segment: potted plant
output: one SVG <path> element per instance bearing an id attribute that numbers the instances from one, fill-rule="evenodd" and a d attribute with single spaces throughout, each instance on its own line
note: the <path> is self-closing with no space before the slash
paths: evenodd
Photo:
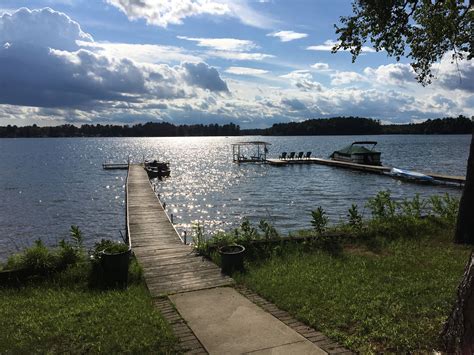
<path id="1" fill-rule="evenodd" d="M 243 271 L 244 269 L 243 258 L 244 260 L 245 247 L 241 245 L 235 244 L 231 244 L 229 245 L 223 246 L 219 248 L 219 253 L 221 257 L 221 269 L 223 273 L 231 275 L 235 271 Z"/>
<path id="2" fill-rule="evenodd" d="M 128 271 L 131 253 L 130 245 L 119 242 L 115 242 L 110 240 L 103 240 L 99 243 L 96 243 L 95 249 L 96 251 L 94 257 L 100 260 L 100 264 L 103 274 L 103 280 L 106 286 L 115 286 L 126 287 L 128 280 Z"/>

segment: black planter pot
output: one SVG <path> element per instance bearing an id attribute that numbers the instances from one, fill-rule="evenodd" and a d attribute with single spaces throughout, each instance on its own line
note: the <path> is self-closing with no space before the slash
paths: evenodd
<path id="1" fill-rule="evenodd" d="M 127 287 L 128 279 L 128 272 L 131 253 L 131 249 L 121 253 L 108 253 L 107 251 L 103 251 L 101 255 L 101 264 L 103 271 L 103 277 L 105 285 L 108 286 L 113 287 L 117 286 L 125 288 Z"/>
<path id="2" fill-rule="evenodd" d="M 222 272 L 229 275 L 236 271 L 244 271 L 244 266 L 243 261 L 244 259 L 245 247 L 241 245 L 230 245 L 219 248 L 219 252 L 221 256 L 221 268 Z"/>

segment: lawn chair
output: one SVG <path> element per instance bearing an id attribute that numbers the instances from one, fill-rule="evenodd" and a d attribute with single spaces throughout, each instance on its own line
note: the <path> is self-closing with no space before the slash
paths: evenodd
<path id="1" fill-rule="evenodd" d="M 306 159 L 310 159 L 311 153 L 312 152 L 307 152 L 304 157 Z"/>
<path id="2" fill-rule="evenodd" d="M 298 159 L 302 159 L 304 154 L 304 152 L 299 152 L 296 158 Z"/>
<path id="3" fill-rule="evenodd" d="M 295 152 L 290 152 L 289 157 L 288 155 L 288 159 L 294 159 L 295 157 Z"/>
<path id="4" fill-rule="evenodd" d="M 280 156 L 279 155 L 279 159 L 283 159 L 282 160 L 287 158 L 287 152 L 282 152 Z"/>

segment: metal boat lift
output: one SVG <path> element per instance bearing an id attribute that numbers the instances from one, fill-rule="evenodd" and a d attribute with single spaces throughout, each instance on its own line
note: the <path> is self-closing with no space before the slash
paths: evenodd
<path id="1" fill-rule="evenodd" d="M 268 151 L 267 145 L 268 146 L 272 144 L 267 142 L 261 141 L 249 141 L 247 142 L 240 142 L 232 144 L 233 158 L 233 162 L 239 163 L 250 162 L 266 162 L 266 158 Z"/>

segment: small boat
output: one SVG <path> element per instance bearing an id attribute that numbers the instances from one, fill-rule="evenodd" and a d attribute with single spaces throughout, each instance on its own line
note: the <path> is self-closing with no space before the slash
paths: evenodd
<path id="1" fill-rule="evenodd" d="M 380 166 L 381 164 L 380 158 L 381 154 L 380 152 L 374 150 L 375 146 L 377 145 L 377 141 L 357 141 L 352 143 L 352 144 L 341 149 L 333 152 L 330 156 L 333 160 L 341 161 L 359 164 L 372 165 L 376 165 Z M 370 149 L 365 147 L 364 145 L 373 145 Z"/>
<path id="2" fill-rule="evenodd" d="M 170 176 L 170 172 L 169 163 L 165 162 L 160 162 L 156 160 L 145 160 L 144 165 L 145 169 L 147 172 L 149 179 L 156 178 L 166 177 Z"/>
<path id="3" fill-rule="evenodd" d="M 396 168 L 392 168 L 389 174 L 393 177 L 416 182 L 425 183 L 430 183 L 434 182 L 434 178 L 428 175 L 423 174 L 418 172 L 412 171 Z"/>

